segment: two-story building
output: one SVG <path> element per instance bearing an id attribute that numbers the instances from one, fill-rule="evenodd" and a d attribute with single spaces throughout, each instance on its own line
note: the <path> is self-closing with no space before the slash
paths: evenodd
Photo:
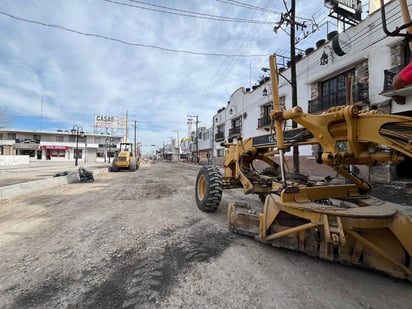
<path id="1" fill-rule="evenodd" d="M 391 91 L 391 77 L 410 61 L 410 50 L 402 37 L 392 37 L 384 33 L 380 10 L 372 13 L 358 24 L 338 34 L 336 30 L 329 33 L 326 38 L 316 42 L 316 47 L 306 49 L 305 54 L 296 56 L 297 90 L 297 104 L 310 113 L 320 113 L 331 107 L 348 104 L 356 104 L 362 109 L 377 109 L 383 112 L 412 116 L 412 87 L 396 91 Z M 225 106 L 218 110 L 213 117 L 213 152 L 214 162 L 222 164 L 225 149 L 219 144 L 225 140 L 239 136 L 244 138 L 266 134 L 270 127 L 270 114 L 272 107 L 272 99 L 271 86 L 269 78 L 265 78 L 251 88 L 241 87 L 234 92 Z M 412 177 L 412 159 L 409 158 L 397 165 L 392 164 L 371 168 L 368 172 L 371 181 L 389 182 L 395 179 Z M 290 66 L 279 68 L 279 92 L 281 103 L 287 109 L 292 108 L 291 70 Z M 390 1 L 386 6 L 386 27 L 393 30 L 404 23 L 398 1 Z M 310 146 L 299 147 L 300 156 L 312 156 L 312 150 Z M 347 92 L 349 79 L 353 82 L 351 92 Z M 352 98 L 347 97 L 347 93 L 352 93 Z M 412 1 L 407 1 L 410 7 Z M 291 128 L 291 122 L 286 124 Z"/>
<path id="2" fill-rule="evenodd" d="M 11 129 L 0 129 L 0 155 L 27 155 L 33 160 L 59 160 L 61 161 L 74 160 L 77 153 L 77 159 L 81 161 L 87 162 L 104 161 L 109 158 L 113 158 L 115 152 L 123 138 L 122 136 L 116 136 L 108 134 L 101 134 L 85 133 L 79 134 L 68 131 L 59 130 L 54 132 L 52 131 L 38 131 Z"/>

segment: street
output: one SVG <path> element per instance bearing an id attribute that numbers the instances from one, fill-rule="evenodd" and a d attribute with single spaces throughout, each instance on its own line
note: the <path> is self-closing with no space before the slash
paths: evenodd
<path id="1" fill-rule="evenodd" d="M 158 161 L 151 164 L 143 164 L 137 172 L 101 173 L 95 178 L 95 182 L 69 184 L 23 196 L 0 204 L 0 308 L 303 308 L 412 308 L 412 284 L 382 274 L 329 262 L 294 252 L 265 245 L 245 236 L 228 232 L 226 214 L 228 202 L 241 200 L 251 203 L 261 203 L 256 195 L 245 196 L 240 189 L 224 191 L 222 204 L 216 213 L 208 214 L 198 211 L 195 201 L 195 179 L 200 166 L 180 163 Z"/>

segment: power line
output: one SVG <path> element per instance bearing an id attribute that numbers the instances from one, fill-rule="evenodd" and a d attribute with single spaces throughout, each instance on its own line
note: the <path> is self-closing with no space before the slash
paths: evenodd
<path id="1" fill-rule="evenodd" d="M 213 15 L 194 12 L 190 11 L 182 10 L 161 6 L 148 3 L 140 1 L 132 0 L 126 0 L 131 2 L 138 3 L 150 6 L 162 8 L 171 11 L 160 10 L 162 9 L 151 8 L 139 6 L 137 5 L 120 2 L 113 0 L 103 0 L 103 1 L 115 4 L 141 9 L 153 11 L 162 13 L 182 16 L 196 18 L 211 20 L 220 21 L 230 22 L 247 23 L 266 24 L 270 25 L 274 23 L 272 22 L 260 21 L 256 20 L 252 20 L 237 18 L 228 17 Z"/>
<path id="2" fill-rule="evenodd" d="M 83 31 L 76 30 L 63 26 L 54 24 L 50 24 L 25 18 L 20 17 L 1 11 L 0 10 L 0 14 L 4 15 L 17 20 L 25 22 L 53 28 L 85 36 L 93 37 L 106 40 L 112 41 L 130 46 L 134 46 L 148 48 L 156 49 L 169 52 L 184 53 L 188 54 L 206 56 L 229 57 L 266 57 L 270 54 L 249 54 L 251 55 L 240 54 L 212 53 L 208 52 L 200 52 L 167 48 L 158 46 L 131 42 L 103 35 L 91 33 L 81 32 Z"/>
<path id="3" fill-rule="evenodd" d="M 256 6 L 245 3 L 239 1 L 231 0 L 216 0 L 216 1 L 231 5 L 245 8 L 252 9 L 273 14 L 280 15 L 282 14 L 282 12 Z M 312 20 L 308 18 L 300 17 L 296 16 L 297 20 L 298 19 L 310 21 Z"/>
<path id="4" fill-rule="evenodd" d="M 242 7 L 244 8 L 253 9 L 258 11 L 270 13 L 280 15 L 281 13 L 280 11 L 276 11 L 265 8 L 260 7 L 244 3 L 240 2 L 241 1 L 227 0 L 217 0 L 215 1 L 235 6 Z"/>
<path id="5" fill-rule="evenodd" d="M 210 98 L 211 96 L 212 89 L 214 89 L 218 86 L 223 84 L 231 72 L 231 68 L 235 61 L 239 61 L 235 57 L 230 58 L 226 58 L 219 63 L 217 71 L 212 80 L 210 80 L 207 86 L 203 88 L 199 96 L 200 99 L 195 103 L 194 103 L 196 107 L 199 107 L 206 98 Z M 252 36 L 255 36 L 259 29 L 263 28 L 263 25 L 249 24 L 244 27 L 244 35 L 236 37 L 236 42 L 232 45 L 234 50 L 243 51 L 246 45 L 246 44 L 250 44 L 251 39 L 252 41 Z M 256 10 L 252 14 L 248 14 L 248 18 L 254 18 L 259 14 Z"/>

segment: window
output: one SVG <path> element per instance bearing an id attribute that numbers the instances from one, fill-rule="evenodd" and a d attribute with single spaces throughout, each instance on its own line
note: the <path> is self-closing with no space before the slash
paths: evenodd
<path id="1" fill-rule="evenodd" d="M 272 104 L 266 104 L 268 105 L 261 106 L 261 112 L 263 116 L 265 116 L 269 117 L 270 115 L 271 110 L 272 112 Z"/>
<path id="2" fill-rule="evenodd" d="M 64 136 L 56 136 L 56 142 L 64 142 Z"/>
<path id="3" fill-rule="evenodd" d="M 229 135 L 234 135 L 239 134 L 241 133 L 242 119 L 243 118 L 239 117 L 237 118 L 232 120 L 232 127 L 233 128 L 229 129 Z"/>
<path id="4" fill-rule="evenodd" d="M 104 158 L 105 157 L 104 152 L 103 150 L 97 150 L 96 152 L 96 156 L 99 158 Z"/>
<path id="5" fill-rule="evenodd" d="M 7 139 L 10 140 L 15 140 L 16 138 L 16 134 L 14 133 L 8 133 L 8 135 Z"/>
<path id="6" fill-rule="evenodd" d="M 224 135 L 224 125 L 221 125 L 217 127 L 217 133 L 215 135 L 215 140 L 216 142 L 224 140 L 225 136 Z"/>
<path id="7" fill-rule="evenodd" d="M 217 149 L 217 157 L 224 157 L 224 149 Z"/>
<path id="8" fill-rule="evenodd" d="M 63 149 L 50 149 L 52 150 L 47 150 L 46 156 L 47 156 L 47 152 L 51 157 L 65 157 L 65 155 L 66 151 Z"/>
<path id="9" fill-rule="evenodd" d="M 35 140 L 37 144 L 40 143 L 41 139 L 41 136 L 39 135 L 33 135 L 33 140 Z"/>
<path id="10" fill-rule="evenodd" d="M 327 109 L 334 106 L 346 105 L 346 78 L 350 76 L 354 77 L 355 73 L 354 68 L 348 71 L 334 77 L 321 83 L 321 101 L 322 109 Z"/>
<path id="11" fill-rule="evenodd" d="M 262 117 L 258 119 L 258 128 L 263 128 L 261 127 L 269 126 L 271 123 L 270 114 L 272 110 L 272 104 L 267 104 L 260 107 L 261 109 L 261 113 Z"/>

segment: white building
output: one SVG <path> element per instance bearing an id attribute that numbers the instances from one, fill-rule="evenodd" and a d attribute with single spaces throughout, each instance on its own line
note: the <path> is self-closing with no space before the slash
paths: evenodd
<path id="1" fill-rule="evenodd" d="M 410 61 L 410 51 L 402 37 L 395 37 L 387 36 L 383 30 L 380 10 L 374 12 L 356 26 L 352 26 L 343 33 L 330 33 L 327 39 L 318 41 L 315 49 L 306 49 L 306 55 L 297 57 L 296 65 L 297 79 L 297 105 L 301 106 L 305 112 L 319 113 L 333 106 L 344 105 L 348 102 L 346 95 L 346 77 L 352 76 L 353 104 L 359 105 L 363 109 L 376 108 L 388 113 L 412 116 L 412 87 L 391 93 L 391 77 Z M 272 97 L 270 80 L 265 79 L 251 89 L 241 87 L 232 94 L 226 106 L 217 111 L 213 118 L 214 146 L 214 162 L 219 163 L 223 162 L 224 148 L 220 146 L 220 142 L 239 135 L 244 138 L 261 135 L 268 133 L 270 122 L 269 116 L 272 106 Z M 382 169 L 376 168 L 370 172 L 372 180 L 390 182 L 392 178 L 405 177 L 412 178 L 412 160 L 408 159 L 397 166 L 386 166 Z M 292 89 L 290 85 L 291 75 L 290 68 L 280 68 L 279 91 L 281 102 L 287 110 L 292 107 Z M 404 23 L 398 1 L 391 1 L 386 6 L 387 29 L 393 30 Z M 299 147 L 300 155 L 307 156 L 312 154 L 311 146 Z M 391 97 L 395 94 L 402 97 L 395 100 Z M 408 1 L 409 7 L 412 1 Z"/>
<path id="2" fill-rule="evenodd" d="M 54 160 L 59 161 L 75 160 L 75 152 L 79 161 L 87 162 L 106 161 L 109 157 L 113 158 L 116 150 L 123 137 L 106 134 L 100 134 L 86 133 L 82 136 L 76 134 L 72 134 L 71 131 L 64 131 L 60 130 L 55 132 L 49 131 L 38 131 L 7 129 L 0 129 L 0 155 L 27 155 L 33 160 Z"/>

